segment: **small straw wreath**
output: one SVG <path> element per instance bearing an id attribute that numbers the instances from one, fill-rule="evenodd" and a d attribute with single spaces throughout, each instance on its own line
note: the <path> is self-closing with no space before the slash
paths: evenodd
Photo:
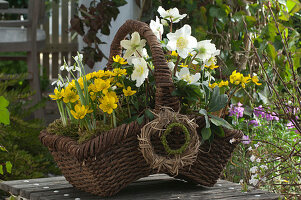
<path id="1" fill-rule="evenodd" d="M 156 169 L 160 172 L 165 172 L 167 171 L 173 175 L 178 175 L 178 170 L 185 166 L 192 165 L 196 159 L 199 149 L 200 143 L 198 135 L 196 129 L 198 126 L 194 121 L 194 119 L 191 120 L 186 116 L 173 111 L 172 109 L 164 106 L 158 114 L 154 113 L 156 118 L 152 121 L 148 123 L 141 129 L 141 133 L 138 137 L 140 150 L 142 153 L 146 161 L 150 164 L 151 168 Z M 160 137 L 163 132 L 165 132 L 165 136 L 170 133 L 164 131 L 173 124 L 180 124 L 184 126 L 189 132 L 189 139 L 184 130 L 186 141 L 188 140 L 188 146 L 186 143 L 177 151 L 173 151 L 168 155 L 173 155 L 167 157 L 156 154 L 152 145 L 150 137 L 154 134 L 158 134 Z M 166 146 L 163 147 L 166 149 Z"/>

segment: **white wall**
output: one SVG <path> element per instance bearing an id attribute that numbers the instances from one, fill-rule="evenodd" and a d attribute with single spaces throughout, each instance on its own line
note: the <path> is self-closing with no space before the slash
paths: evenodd
<path id="1" fill-rule="evenodd" d="M 116 33 L 119 28 L 126 20 L 131 19 L 138 19 L 140 11 L 139 7 L 136 4 L 135 0 L 127 0 L 127 4 L 121 7 L 119 7 L 120 12 L 115 22 L 112 20 L 111 24 L 110 35 L 109 36 L 101 35 L 99 32 L 98 36 L 100 36 L 101 41 L 103 41 L 107 43 L 108 44 L 104 44 L 100 45 L 100 48 L 107 57 L 109 56 L 110 46 L 113 39 Z M 86 73 L 88 73 L 92 71 L 96 71 L 104 68 L 107 62 L 108 61 L 104 58 L 102 62 L 97 62 L 92 70 L 88 67 L 86 67 Z M 82 40 L 82 36 L 78 38 L 79 46 L 79 51 L 82 49 L 85 44 Z M 79 0 L 79 5 L 83 4 L 87 6 L 88 7 L 91 1 L 92 0 Z"/>

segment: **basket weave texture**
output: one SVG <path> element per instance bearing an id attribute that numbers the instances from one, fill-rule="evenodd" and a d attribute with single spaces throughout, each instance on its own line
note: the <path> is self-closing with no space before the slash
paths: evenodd
<path id="1" fill-rule="evenodd" d="M 78 144 L 76 140 L 63 136 L 53 135 L 44 130 L 40 133 L 40 140 L 49 149 L 67 181 L 77 188 L 100 196 L 112 196 L 132 182 L 140 178 L 153 174 L 158 173 L 158 170 L 152 169 L 143 156 L 139 148 L 139 142 L 137 138 L 140 134 L 143 126 L 135 122 L 129 124 L 125 124 L 104 133 L 82 144 Z M 108 70 L 113 62 L 112 57 L 121 53 L 120 41 L 124 39 L 127 34 L 137 31 L 140 35 L 146 39 L 150 47 L 152 53 L 155 70 L 154 74 L 156 83 L 155 110 L 159 110 L 161 106 L 169 107 L 176 111 L 179 109 L 179 100 L 171 94 L 174 89 L 171 73 L 166 62 L 161 46 L 156 37 L 146 23 L 131 20 L 127 20 L 120 28 L 116 34 L 111 46 L 110 59 L 107 66 Z M 229 143 L 230 139 L 235 138 L 239 141 L 242 136 L 241 131 L 224 129 L 225 133 L 225 137 L 221 138 L 217 137 L 210 143 L 205 143 L 201 145 L 196 159 L 193 164 L 179 169 L 177 177 L 188 181 L 206 186 L 213 186 L 216 182 L 230 157 L 234 149 L 239 142 Z M 166 154 L 162 145 L 159 136 L 152 141 L 157 153 L 162 155 Z M 204 117 L 194 117 L 198 126 L 197 131 L 201 139 L 201 130 L 205 125 Z M 163 170 L 159 173 L 165 173 L 169 174 L 169 172 Z"/>

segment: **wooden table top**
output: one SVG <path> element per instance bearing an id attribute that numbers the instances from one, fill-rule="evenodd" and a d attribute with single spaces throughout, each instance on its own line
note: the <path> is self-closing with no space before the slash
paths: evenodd
<path id="1" fill-rule="evenodd" d="M 63 176 L 58 177 L 22 180 L 0 182 L 0 189 L 9 192 L 14 195 L 27 199 L 34 200 L 97 200 L 105 199 L 118 200 L 150 200 L 159 199 L 182 200 L 211 199 L 236 200 L 247 199 L 245 200 L 261 199 L 270 200 L 279 198 L 279 195 L 260 190 L 251 189 L 249 192 L 241 192 L 241 186 L 238 184 L 223 180 L 218 180 L 217 184 L 212 188 L 204 187 L 197 185 L 192 185 L 186 182 L 172 178 L 166 175 L 159 174 L 157 175 L 153 175 L 139 180 L 131 184 L 116 195 L 108 198 L 103 198 L 78 190 L 68 183 Z"/>

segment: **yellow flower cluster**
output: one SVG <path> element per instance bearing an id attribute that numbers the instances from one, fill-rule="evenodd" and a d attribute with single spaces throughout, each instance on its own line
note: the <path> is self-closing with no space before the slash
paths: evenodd
<path id="1" fill-rule="evenodd" d="M 127 75 L 126 69 L 116 68 L 112 71 L 99 70 L 99 71 L 90 73 L 83 77 L 78 78 L 77 81 L 82 91 L 86 90 L 88 91 L 90 106 L 85 105 L 81 105 L 81 102 L 79 92 L 77 89 L 75 80 L 70 81 L 65 88 L 55 89 L 53 94 L 49 95 L 52 100 L 63 101 L 70 110 L 71 115 L 76 119 L 82 119 L 89 113 L 94 112 L 89 107 L 97 108 L 101 109 L 104 113 L 112 114 L 113 110 L 117 108 L 119 100 L 115 91 L 118 88 L 124 88 L 123 80 L 124 80 L 123 76 Z M 127 89 L 123 89 L 123 94 L 125 97 L 134 95 L 137 92 L 128 85 Z M 124 59 L 118 56 L 115 56 L 114 61 L 124 65 Z M 83 93 L 84 97 L 85 95 L 84 91 Z"/>

